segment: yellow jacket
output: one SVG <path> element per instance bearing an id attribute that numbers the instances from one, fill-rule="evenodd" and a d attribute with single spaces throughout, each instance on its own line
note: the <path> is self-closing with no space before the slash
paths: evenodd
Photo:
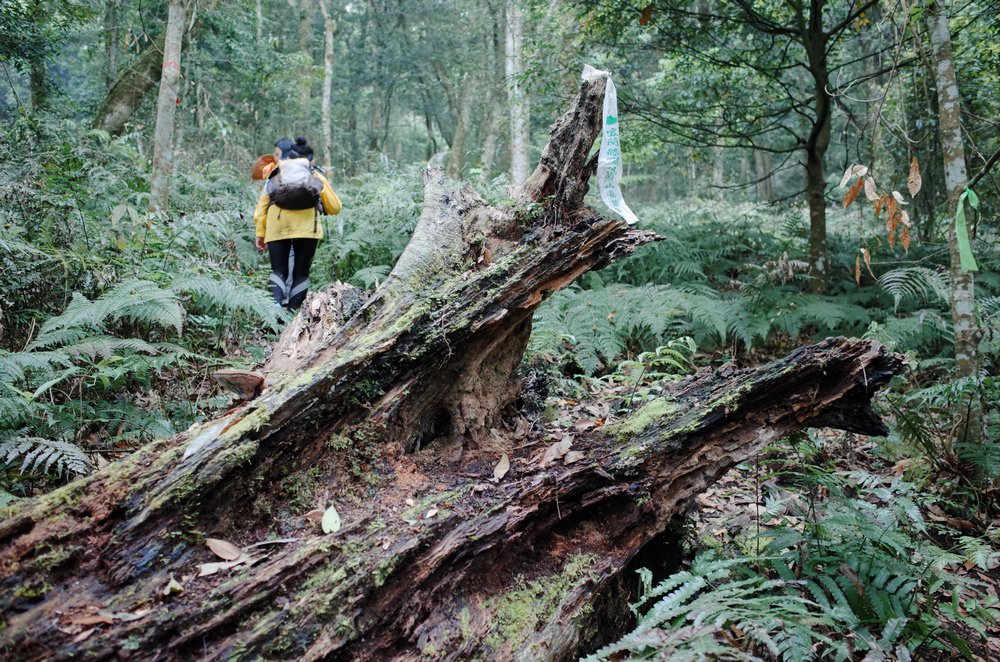
<path id="1" fill-rule="evenodd" d="M 260 195 L 254 215 L 257 237 L 263 238 L 265 242 L 296 238 L 310 238 L 321 239 L 323 235 L 323 225 L 318 222 L 317 211 L 313 209 L 297 210 L 282 209 L 274 205 L 269 205 L 270 197 L 265 186 Z M 341 202 L 324 176 L 316 173 L 324 185 L 320 197 L 325 214 L 338 214 L 342 208 Z"/>

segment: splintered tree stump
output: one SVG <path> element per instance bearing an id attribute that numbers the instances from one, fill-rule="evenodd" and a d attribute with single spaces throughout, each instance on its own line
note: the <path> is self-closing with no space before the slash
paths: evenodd
<path id="1" fill-rule="evenodd" d="M 509 207 L 495 207 L 432 168 L 425 173 L 425 206 L 410 243 L 384 284 L 371 294 L 341 284 L 307 302 L 264 366 L 265 388 L 253 401 L 173 437 L 148 444 L 128 457 L 43 497 L 8 507 L 0 527 L 0 651 L 16 659 L 133 657 L 145 659 L 567 659 L 599 643 L 600 611 L 593 606 L 642 547 L 661 532 L 686 501 L 730 468 L 773 440 L 811 425 L 830 425 L 871 435 L 885 432 L 868 405 L 873 393 L 901 368 L 902 360 L 871 341 L 828 339 L 761 368 L 729 373 L 702 372 L 623 420 L 575 437 L 573 462 L 539 463 L 545 440 L 522 431 L 517 448 L 508 416 L 521 388 L 516 376 L 536 307 L 549 293 L 657 238 L 601 216 L 581 204 L 596 160 L 588 155 L 600 126 L 604 80 L 587 81 L 570 109 L 554 126 L 538 167 Z M 200 577 L 199 565 L 219 561 L 204 539 L 221 538 L 245 550 L 231 565 Z M 313 519 L 334 504 L 344 527 L 324 535 Z M 508 453 L 512 467 L 500 481 L 490 480 L 501 450 Z"/>

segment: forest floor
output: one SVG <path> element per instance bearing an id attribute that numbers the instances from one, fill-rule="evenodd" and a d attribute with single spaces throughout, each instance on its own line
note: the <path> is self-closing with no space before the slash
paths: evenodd
<path id="1" fill-rule="evenodd" d="M 688 514 L 691 521 L 693 544 L 698 547 L 717 547 L 751 555 L 760 554 L 759 541 L 767 539 L 768 528 L 782 524 L 800 525 L 815 509 L 808 501 L 809 496 L 796 489 L 793 478 L 798 470 L 795 464 L 773 455 L 759 457 L 755 464 L 743 464 L 729 471 L 715 484 L 696 498 Z M 865 437 L 825 428 L 818 433 L 823 437 L 827 458 L 838 472 L 863 471 L 871 474 L 902 478 L 907 465 L 906 459 L 892 466 L 874 453 L 878 443 Z M 968 643 L 978 660 L 1000 660 L 1000 622 L 987 628 L 988 638 L 984 644 L 978 634 L 962 624 L 944 617 L 940 620 Z M 987 528 L 1000 525 L 1000 521 L 976 523 L 948 516 L 937 507 L 931 507 L 925 517 L 941 526 L 936 531 L 937 536 L 977 535 Z M 1000 596 L 1000 566 L 986 571 L 967 561 L 946 569 L 979 584 L 993 598 Z M 930 661 L 955 659 L 952 652 L 924 651 L 913 659 Z M 818 502 L 828 497 L 821 485 L 812 496 Z M 953 599 L 949 592 L 942 590 L 938 598 L 947 601 Z"/>

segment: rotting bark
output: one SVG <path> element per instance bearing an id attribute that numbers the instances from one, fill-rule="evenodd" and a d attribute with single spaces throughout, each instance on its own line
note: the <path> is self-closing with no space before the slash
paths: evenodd
<path id="1" fill-rule="evenodd" d="M 7 510 L 0 526 L 0 606 L 4 615 L 0 651 L 21 659 L 82 657 L 328 659 L 435 658 L 565 659 L 591 645 L 596 627 L 592 601 L 692 495 L 767 442 L 809 425 L 833 425 L 869 435 L 885 431 L 867 406 L 871 395 L 901 366 L 900 358 L 867 341 L 831 340 L 756 370 L 705 372 L 619 423 L 575 438 L 578 462 L 542 467 L 532 455 L 546 440 L 513 426 L 504 414 L 519 390 L 515 372 L 530 329 L 531 313 L 546 294 L 656 238 L 588 211 L 581 204 L 594 163 L 587 155 L 599 128 L 603 81 L 585 83 L 572 109 L 555 124 L 540 164 L 511 207 L 492 207 L 467 187 L 456 187 L 434 169 L 425 174 L 425 206 L 411 242 L 384 284 L 370 295 L 342 285 L 307 303 L 268 363 L 266 388 L 256 400 L 168 440 L 161 440 L 56 492 Z M 253 562 L 198 579 L 197 564 L 215 560 L 204 545 L 206 535 L 245 545 L 279 537 L 287 542 L 248 549 Z M 303 515 L 333 502 L 345 523 L 340 532 L 321 536 Z M 498 483 L 488 481 L 501 450 L 513 459 L 511 472 Z M 171 576 L 184 586 L 183 594 L 164 596 Z"/>

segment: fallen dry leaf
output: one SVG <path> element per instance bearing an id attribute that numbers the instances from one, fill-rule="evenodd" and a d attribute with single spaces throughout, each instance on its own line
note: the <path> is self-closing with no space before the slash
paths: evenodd
<path id="1" fill-rule="evenodd" d="M 198 577 L 202 577 L 212 575 L 216 573 L 220 570 L 233 568 L 243 564 L 248 560 L 248 557 L 244 557 L 229 561 L 208 563 L 200 564 Z"/>
<path id="2" fill-rule="evenodd" d="M 113 624 L 115 620 L 109 616 L 98 614 L 96 615 L 89 615 L 70 618 L 68 622 L 72 624 L 81 625 Z"/>
<path id="3" fill-rule="evenodd" d="M 304 518 L 312 522 L 321 522 L 324 512 L 325 511 L 318 509 L 314 509 L 305 514 Z"/>
<path id="4" fill-rule="evenodd" d="M 565 455 L 563 459 L 565 466 L 576 462 L 584 458 L 584 453 L 577 451 L 568 451 Z"/>
<path id="5" fill-rule="evenodd" d="M 342 524 L 340 516 L 335 507 L 331 505 L 324 513 L 321 522 L 321 529 L 326 534 L 335 533 L 341 529 Z"/>
<path id="6" fill-rule="evenodd" d="M 170 596 L 170 595 L 183 593 L 184 587 L 175 579 L 171 576 L 169 581 L 165 588 L 163 589 L 162 594 L 164 596 Z"/>
<path id="7" fill-rule="evenodd" d="M 509 457 L 505 452 L 501 457 L 494 469 L 493 474 L 495 482 L 499 482 L 508 472 L 511 465 Z"/>
<path id="8" fill-rule="evenodd" d="M 564 435 L 561 441 L 548 447 L 542 457 L 540 464 L 543 469 L 554 461 L 562 458 L 570 451 L 573 439 L 573 435 Z"/>
<path id="9" fill-rule="evenodd" d="M 439 511 L 438 510 L 437 508 L 431 508 L 433 509 L 428 510 L 424 517 L 426 519 L 430 519 L 437 515 Z"/>
<path id="10" fill-rule="evenodd" d="M 240 557 L 242 551 L 233 544 L 225 540 L 210 538 L 206 538 L 206 543 L 210 550 L 219 557 L 227 561 L 232 561 Z"/>
<path id="11" fill-rule="evenodd" d="M 145 608 L 132 612 L 111 612 L 104 610 L 98 612 L 99 615 L 108 617 L 123 622 L 130 622 L 140 620 L 153 611 L 153 608 Z"/>
<path id="12" fill-rule="evenodd" d="M 94 633 L 97 628 L 95 627 L 83 631 L 74 638 L 71 643 L 79 643 L 84 641 L 88 638 Z"/>

